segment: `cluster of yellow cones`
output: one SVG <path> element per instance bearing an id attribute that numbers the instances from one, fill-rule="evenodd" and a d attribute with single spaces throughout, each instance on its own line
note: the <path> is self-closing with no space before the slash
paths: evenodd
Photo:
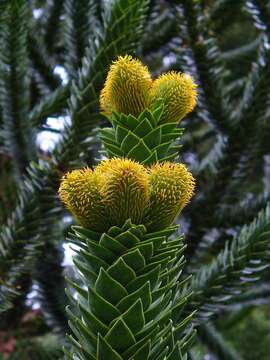
<path id="1" fill-rule="evenodd" d="M 140 164 L 128 159 L 114 158 L 100 163 L 94 170 L 87 168 L 80 170 L 75 170 L 65 175 L 59 190 L 62 201 L 82 225 L 95 231 L 104 232 L 114 225 L 120 226 L 124 224 L 125 220 L 130 219 L 135 224 L 143 224 L 151 231 L 155 231 L 170 225 L 178 214 L 189 201 L 193 194 L 195 182 L 191 174 L 183 164 L 171 163 L 167 162 L 147 168 Z"/>
<path id="2" fill-rule="evenodd" d="M 151 108 L 159 98 L 163 100 L 165 111 L 164 110 L 162 121 L 168 120 L 172 122 L 180 121 L 185 116 L 195 108 L 197 96 L 196 85 L 190 75 L 177 72 L 170 72 L 163 74 L 153 81 L 149 71 L 140 61 L 128 56 L 119 57 L 117 61 L 112 64 L 102 91 L 100 101 L 101 109 L 105 114 L 109 115 L 114 111 L 119 113 L 130 114 L 137 116 L 147 108 Z"/>
<path id="3" fill-rule="evenodd" d="M 148 231 L 156 231 L 170 225 L 189 201 L 194 192 L 195 181 L 192 175 L 183 164 L 167 162 L 157 163 L 149 167 L 144 166 L 135 161 L 125 158 L 115 158 L 103 161 L 94 169 L 87 168 L 70 172 L 65 175 L 61 184 L 59 192 L 62 200 L 80 224 L 95 231 L 106 232 L 112 225 L 121 226 L 128 218 L 135 224 L 144 224 Z M 101 109 L 107 116 L 114 112 L 127 114 L 131 114 L 136 117 L 146 109 L 152 107 L 158 101 L 163 100 L 164 110 L 161 122 L 174 122 L 179 121 L 195 107 L 197 95 L 195 83 L 189 75 L 173 72 L 163 74 L 154 81 L 151 77 L 148 68 L 139 61 L 129 56 L 124 56 L 115 61 L 111 67 L 100 98 Z"/>

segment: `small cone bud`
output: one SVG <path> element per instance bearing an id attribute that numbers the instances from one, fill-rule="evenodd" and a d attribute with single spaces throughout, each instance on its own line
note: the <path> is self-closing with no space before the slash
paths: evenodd
<path id="1" fill-rule="evenodd" d="M 162 75 L 154 81 L 151 91 L 151 95 L 153 103 L 159 99 L 162 99 L 164 103 L 164 112 L 162 117 L 161 122 L 177 122 L 182 120 L 187 114 L 193 110 L 196 104 L 197 94 L 196 89 L 196 85 L 190 75 L 173 72 L 162 74 Z"/>
<path id="2" fill-rule="evenodd" d="M 113 159 L 104 161 L 96 168 L 96 172 L 102 177 L 102 183 L 101 192 L 104 199 L 107 214 L 111 224 L 120 226 L 124 224 L 125 220 L 130 219 L 135 224 L 141 223 L 142 217 L 149 200 L 148 172 L 144 166 L 129 159 L 115 158 Z"/>
<path id="3" fill-rule="evenodd" d="M 142 64 L 139 60 L 133 59 L 131 56 L 127 55 L 123 57 L 120 56 L 111 66 L 103 89 L 101 93 L 100 102 L 101 109 L 105 114 L 110 115 L 114 111 L 128 115 L 130 114 L 137 116 L 146 108 L 149 106 L 150 97 L 149 96 L 149 91 L 152 84 L 152 79 L 147 67 Z"/>
<path id="4" fill-rule="evenodd" d="M 150 186 L 150 200 L 145 222 L 148 229 L 152 231 L 156 231 L 171 225 L 175 218 L 190 200 L 194 192 L 195 182 L 192 175 L 183 164 L 181 164 L 166 162 L 166 163 L 154 165 L 151 169 L 149 178 Z"/>
<path id="5" fill-rule="evenodd" d="M 90 228 L 95 231 L 104 232 L 108 227 L 108 225 L 105 217 L 104 206 L 99 190 L 99 178 L 91 169 L 87 168 L 82 170 L 75 170 L 66 174 L 63 179 L 59 189 L 59 194 L 61 199 L 67 208 L 81 225 L 85 227 Z"/>

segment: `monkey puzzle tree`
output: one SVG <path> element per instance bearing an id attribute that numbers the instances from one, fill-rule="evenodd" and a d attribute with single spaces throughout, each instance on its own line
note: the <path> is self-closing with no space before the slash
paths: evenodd
<path id="1" fill-rule="evenodd" d="M 124 256 L 119 248 L 115 258 L 102 259 L 97 251 L 100 233 L 107 234 L 114 243 L 122 231 L 136 236 L 127 253 L 145 244 L 144 262 L 145 273 L 157 278 L 155 288 L 143 292 L 152 296 L 158 287 L 170 280 L 171 291 L 164 289 L 162 307 L 171 298 L 171 303 L 159 325 L 161 330 L 170 319 L 176 324 L 182 319 L 189 319 L 178 332 L 182 354 L 186 351 L 183 336 L 188 336 L 191 325 L 198 330 L 197 340 L 203 347 L 202 351 L 221 359 L 238 359 L 259 355 L 246 352 L 234 336 L 233 342 L 239 353 L 226 340 L 229 328 L 239 329 L 239 325 L 260 303 L 269 304 L 269 164 L 269 35 L 270 4 L 264 0 L 197 0 L 143 0 L 56 0 L 0 0 L 0 120 L 1 201 L 0 270 L 0 353 L 13 359 L 61 359 L 65 333 L 70 331 L 65 306 L 71 303 L 64 289 L 69 287 L 64 276 L 65 271 L 73 285 L 72 296 L 79 299 L 80 307 L 71 307 L 69 314 L 74 322 L 75 338 L 83 335 L 76 333 L 84 309 L 85 283 L 92 276 L 89 286 L 93 292 L 99 267 L 104 267 L 102 283 L 109 270 L 102 261 L 111 265 Z M 186 201 L 171 197 L 160 203 L 160 193 L 171 187 L 183 195 L 183 188 L 175 185 L 186 173 L 175 158 L 180 153 L 180 162 L 185 163 L 196 180 L 196 191 L 190 203 L 176 220 L 181 231 L 148 253 L 153 234 L 167 229 Z M 79 194 L 90 181 L 89 193 L 92 197 L 94 213 L 86 206 L 84 213 L 76 213 L 73 205 L 74 221 L 61 204 L 58 194 L 61 178 L 75 168 L 74 181 L 78 181 Z M 123 165 L 136 167 L 135 175 L 141 190 L 140 197 L 124 202 L 117 190 L 117 181 L 120 169 Z M 75 226 L 70 240 L 80 244 L 83 251 L 73 258 L 83 277 L 79 279 L 63 263 L 63 246 L 69 225 L 78 220 L 87 231 Z M 110 65 L 120 56 L 125 64 L 126 55 L 136 55 L 149 69 L 137 62 L 132 79 L 138 87 L 131 93 L 128 82 Z M 197 107 L 185 117 L 180 100 L 186 97 L 185 89 L 194 90 L 190 77 L 179 72 L 192 75 L 197 86 Z M 58 137 L 53 148 L 48 150 L 41 147 L 40 138 L 45 135 Z M 39 302 L 41 314 L 36 314 L 29 306 L 29 292 Z M 178 256 L 180 278 L 166 273 Z M 86 254 L 97 258 L 96 268 L 91 270 L 84 266 Z M 174 81 L 184 82 L 177 99 L 173 102 Z M 173 246 L 166 267 L 162 252 L 166 246 Z M 261 341 L 260 331 L 247 334 L 255 344 Z M 160 271 L 150 264 L 151 256 L 159 256 Z M 194 346 L 186 355 L 191 359 L 197 357 Z M 109 207 L 112 203 L 123 206 L 121 212 Z M 90 222 L 82 222 L 90 213 L 94 216 Z M 104 327 L 100 336 L 108 342 Z M 155 358 L 155 353 L 149 347 L 149 358 Z M 164 351 L 170 353 L 174 339 L 168 346 Z M 157 349 L 166 341 L 160 336 Z M 121 163 L 121 157 L 129 158 L 128 163 Z M 133 201 L 140 201 L 140 206 L 132 207 Z M 134 341 L 134 328 L 128 341 Z M 111 160 L 104 166 L 104 155 Z M 119 233 L 109 232 L 114 225 Z M 168 239 L 170 232 L 159 236 Z M 190 111 L 195 104 L 192 100 L 189 104 Z M 177 239 L 183 231 L 185 239 Z M 143 75 L 136 84 L 137 74 Z M 92 353 L 92 347 L 82 350 Z M 182 119 L 181 128 L 175 125 Z M 173 112 L 171 104 L 179 108 Z M 176 325 L 167 325 L 172 331 Z"/>

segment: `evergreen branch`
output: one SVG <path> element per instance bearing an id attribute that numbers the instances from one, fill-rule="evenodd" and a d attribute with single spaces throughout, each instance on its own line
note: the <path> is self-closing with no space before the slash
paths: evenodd
<path id="1" fill-rule="evenodd" d="M 204 195 L 191 205 L 190 211 L 191 209 L 192 228 L 197 230 L 204 228 L 211 228 L 215 226 L 213 214 L 216 212 L 220 199 L 224 193 L 224 190 L 229 182 L 238 164 L 242 154 L 243 146 L 239 138 L 239 133 L 237 130 L 234 134 L 227 138 L 223 138 L 220 144 L 222 148 L 222 151 L 219 150 L 218 142 L 206 157 L 202 164 L 200 175 L 200 179 L 199 179 L 204 186 Z M 198 213 L 198 209 L 205 208 L 206 202 L 207 204 L 205 217 L 207 220 L 207 224 Z M 203 235 L 203 233 L 197 233 L 197 240 L 193 241 L 194 248 L 196 244 Z M 209 163 L 209 157 L 215 163 Z"/>
<path id="2" fill-rule="evenodd" d="M 266 207 L 270 200 L 270 196 L 268 191 L 258 195 L 251 194 L 239 202 L 231 204 L 222 204 L 218 207 L 218 211 L 213 215 L 214 221 L 218 227 L 218 231 L 216 228 L 208 234 L 204 235 L 200 241 L 190 261 L 188 272 L 193 273 L 203 264 L 208 262 L 211 257 L 218 254 L 218 253 L 222 248 L 229 235 L 233 236 L 233 233 L 238 232 L 239 227 L 244 225 L 244 224 L 253 220 L 256 215 Z"/>
<path id="3" fill-rule="evenodd" d="M 199 325 L 198 333 L 199 337 L 214 355 L 216 355 L 219 360 L 241 360 L 241 357 L 239 353 L 237 353 L 223 337 L 221 333 L 218 330 L 213 324 L 208 322 L 208 323 Z"/>
<path id="4" fill-rule="evenodd" d="M 200 176 L 200 180 L 204 187 L 204 195 L 191 204 L 190 211 L 190 216 L 192 220 L 192 227 L 189 236 L 193 239 L 189 241 L 193 244 L 192 254 L 196 248 L 206 232 L 210 229 L 219 226 L 230 228 L 241 225 L 247 221 L 251 221 L 252 217 L 257 213 L 256 209 L 260 210 L 262 205 L 266 203 L 267 197 L 263 200 L 264 195 L 251 207 L 245 208 L 244 204 L 248 205 L 244 197 L 248 196 L 254 185 L 259 186 L 259 192 L 264 188 L 263 179 L 264 166 L 263 162 L 258 163 L 258 159 L 263 159 L 263 156 L 269 152 L 269 144 L 266 140 L 269 135 L 269 128 L 267 120 L 269 116 L 267 107 L 265 114 L 257 117 L 257 120 L 263 122 L 262 126 L 258 126 L 255 130 L 251 129 L 255 126 L 250 123 L 250 129 L 246 126 L 242 128 L 246 134 L 239 135 L 239 131 L 237 127 L 234 133 L 222 144 L 222 150 L 215 151 L 216 147 L 213 148 L 206 157 L 206 162 L 201 163 L 208 165 L 201 168 Z M 203 207 L 206 212 L 203 219 L 198 212 Z M 255 177 L 258 172 L 261 174 L 261 178 Z M 249 218 L 245 218 L 245 214 L 249 214 Z M 209 162 L 209 157 L 214 162 Z M 252 202 L 248 202 L 250 206 Z"/>
<path id="5" fill-rule="evenodd" d="M 224 92 L 230 99 L 231 105 L 231 109 L 238 107 L 243 95 L 247 77 L 248 77 L 250 71 L 250 67 L 256 58 L 258 53 L 258 50 L 262 40 L 262 36 L 260 35 L 248 43 L 239 47 L 232 49 L 227 50 L 222 53 L 222 58 L 230 70 L 230 76 L 225 87 Z"/>
<path id="6" fill-rule="evenodd" d="M 0 16 L 4 14 L 3 13 L 6 9 L 7 6 L 9 2 L 9 0 L 1 0 L 0 5 L 1 14 Z"/>
<path id="7" fill-rule="evenodd" d="M 11 283 L 7 287 L 3 284 L 0 291 L 3 302 L 4 305 L 8 299 L 10 304 L 8 308 L 1 310 L 5 312 L 1 314 L 0 330 L 8 331 L 17 327 L 18 322 L 20 321 L 27 310 L 26 299 L 27 301 L 27 295 L 30 291 L 32 280 L 29 274 L 22 274 L 18 277 L 20 277 L 19 282 L 15 282 Z M 10 298 L 8 298 L 8 291 L 12 292 Z"/>
<path id="8" fill-rule="evenodd" d="M 211 19 L 211 21 L 215 21 L 219 19 L 223 16 L 226 11 L 229 11 L 233 8 L 241 6 L 244 2 L 244 0 L 239 0 L 236 2 L 233 0 L 216 0 L 213 4 L 209 9 L 209 13 L 210 12 L 209 16 Z"/>
<path id="9" fill-rule="evenodd" d="M 254 23 L 256 27 L 269 35 L 270 35 L 270 25 L 269 21 L 270 11 L 270 6 L 268 1 L 260 0 L 245 0 L 247 10 L 248 10 L 253 17 Z"/>
<path id="10" fill-rule="evenodd" d="M 61 84 L 61 80 L 59 76 L 54 73 L 54 64 L 47 52 L 41 41 L 36 39 L 36 38 L 32 33 L 28 38 L 28 48 L 32 66 L 37 75 L 38 83 L 46 89 L 45 93 L 49 91 L 57 89 Z"/>
<path id="11" fill-rule="evenodd" d="M 13 299 L 19 295 L 18 291 L 16 291 L 16 289 L 8 287 L 4 285 L 0 284 L 0 314 L 12 308 L 12 303 Z"/>
<path id="12" fill-rule="evenodd" d="M 255 197 L 254 195 L 247 198 L 234 205 L 220 207 L 218 216 L 218 220 L 221 221 L 222 218 L 225 225 L 229 225 L 234 226 L 241 224 L 241 225 L 246 221 L 250 221 L 254 218 L 255 214 L 262 210 L 266 206 L 270 199 L 270 195 L 268 191 L 266 191 L 261 194 Z"/>
<path id="13" fill-rule="evenodd" d="M 72 78 L 76 75 L 77 69 L 81 67 L 81 63 L 83 58 L 90 39 L 90 33 L 93 38 L 93 33 L 99 29 L 100 25 L 96 17 L 97 5 L 93 0 L 84 0 L 80 1 L 72 0 L 65 0 L 65 30 L 64 34 L 66 47 L 68 50 L 66 54 L 66 67 L 70 77 Z"/>
<path id="14" fill-rule="evenodd" d="M 26 49 L 27 27 L 28 8 L 24 1 L 18 0 L 12 0 L 7 6 L 3 15 L 4 18 L 1 24 L 0 29 L 1 48 L 0 53 L 0 105 L 2 109 L 2 137 L 5 147 L 12 157 L 16 177 L 21 180 L 22 176 L 29 161 L 33 156 L 33 135 L 28 122 L 26 121 L 29 108 L 29 94 L 28 71 L 28 57 Z"/>
<path id="15" fill-rule="evenodd" d="M 39 163 L 39 165 L 32 163 L 28 170 L 28 176 L 24 180 L 24 191 L 19 194 L 19 200 L 17 208 L 7 222 L 7 225 L 2 227 L 1 250 L 2 259 L 1 266 L 1 273 L 4 274 L 6 269 L 10 267 L 10 262 L 19 257 L 22 256 L 22 252 L 24 243 L 23 240 L 25 233 L 26 227 L 32 230 L 33 234 L 32 236 L 37 235 L 35 225 L 39 225 L 33 221 L 36 219 L 35 213 L 38 209 L 35 209 L 35 199 L 32 197 L 35 191 L 44 191 L 44 201 L 46 198 L 47 203 L 44 203 L 44 208 L 51 207 L 54 209 L 54 202 L 49 204 L 47 200 L 52 199 L 51 195 L 52 190 L 57 188 L 55 184 L 49 183 L 49 179 L 45 179 L 46 170 L 50 168 L 43 163 Z M 15 234 L 19 237 L 18 240 L 20 239 L 20 244 L 12 244 L 12 239 Z M 26 207 L 29 212 L 27 217 L 24 217 L 20 210 L 20 209 Z M 47 188 L 44 186 L 50 184 L 50 193 Z M 12 250 L 12 245 L 16 246 Z M 13 229 L 14 233 L 11 233 Z"/>
<path id="16" fill-rule="evenodd" d="M 264 35 L 262 37 L 257 59 L 255 63 L 253 63 L 252 69 L 246 81 L 245 87 L 241 101 L 234 113 L 232 115 L 233 122 L 235 127 L 248 125 L 244 128 L 246 133 L 251 127 L 254 128 L 254 117 L 259 119 L 263 118 L 262 114 L 265 110 L 267 108 L 268 96 L 270 89 L 270 83 L 269 79 L 270 69 L 270 56 L 269 51 L 270 35 Z"/>
<path id="17" fill-rule="evenodd" d="M 46 91 L 44 92 L 41 88 L 39 83 L 35 72 L 34 71 L 31 73 L 30 82 L 30 93 L 31 109 L 38 103 L 41 101 L 41 98 L 43 95 L 48 93 L 48 91 Z M 32 66 L 31 69 L 33 70 Z"/>
<path id="18" fill-rule="evenodd" d="M 194 308 L 200 309 L 198 317 L 207 317 L 216 312 L 236 295 L 244 291 L 243 287 L 260 280 L 260 273 L 269 267 L 269 261 L 270 251 L 269 246 L 270 216 L 270 206 L 267 206 L 265 210 L 259 213 L 258 217 L 249 225 L 243 227 L 239 235 L 234 238 L 230 244 L 227 242 L 224 249 L 210 265 L 203 266 L 196 274 L 193 278 L 190 287 L 194 292 L 192 303 Z"/>
<path id="19" fill-rule="evenodd" d="M 224 223 L 228 217 L 232 219 L 232 221 L 229 225 L 230 226 L 237 222 L 241 224 L 241 217 L 232 218 L 232 213 L 236 214 L 239 209 L 243 210 L 243 206 L 237 208 L 235 204 L 249 201 L 245 201 L 247 196 L 252 196 L 251 194 L 255 186 L 258 188 L 257 193 L 258 193 L 265 188 L 264 180 L 265 174 L 264 163 L 262 160 L 259 164 L 257 159 L 263 159 L 264 156 L 268 154 L 270 148 L 268 142 L 264 143 L 264 137 L 269 136 L 269 129 L 262 128 L 254 133 L 254 141 L 249 143 L 243 153 L 231 177 L 226 186 L 223 193 L 220 198 L 220 202 L 217 207 L 214 216 L 216 220 L 217 224 L 222 224 L 224 227 Z M 258 196 L 258 200 L 254 199 L 254 206 L 251 205 L 251 211 L 247 211 L 249 213 L 261 203 L 265 198 L 264 202 L 267 202 L 267 196 L 264 194 Z M 222 212 L 224 215 L 224 210 L 220 211 L 222 207 L 228 210 L 231 207 L 235 207 L 231 214 L 222 219 Z M 265 135 L 260 132 L 264 130 Z M 264 120 L 268 120 L 266 116 Z M 248 221 L 247 217 L 244 221 Z"/>
<path id="20" fill-rule="evenodd" d="M 257 51 L 261 41 L 261 37 L 259 35 L 256 39 L 246 45 L 244 45 L 235 49 L 231 49 L 226 51 L 222 53 L 222 57 L 226 62 L 231 61 L 238 61 L 242 58 L 252 58 Z"/>
<path id="21" fill-rule="evenodd" d="M 16 188 L 16 182 L 12 170 L 12 165 L 9 157 L 4 154 L 0 154 L 0 166 L 1 170 L 0 175 L 0 181 L 1 185 L 0 190 L 0 223 L 2 223 L 6 220 L 10 212 L 12 208 L 13 210 L 14 201 L 16 201 L 16 197 L 17 193 Z"/>
<path id="22" fill-rule="evenodd" d="M 222 320 L 222 328 L 225 332 L 226 331 L 230 329 L 238 323 L 242 321 L 248 316 L 252 313 L 252 311 L 254 308 L 254 306 L 250 306 L 244 307 L 242 308 L 240 304 L 239 305 L 238 309 L 234 309 L 231 313 L 230 309 L 228 315 L 225 320 L 225 318 L 223 315 Z"/>
<path id="23" fill-rule="evenodd" d="M 270 288 L 268 282 L 267 278 L 266 280 L 265 283 L 260 284 L 253 289 L 253 288 L 245 293 L 235 297 L 234 302 L 233 304 L 228 306 L 228 311 L 240 311 L 238 310 L 248 311 L 248 309 L 252 308 L 255 306 L 261 305 L 265 305 L 269 304 L 270 296 Z M 266 274 L 266 279 L 268 274 L 268 272 L 267 271 Z M 231 325 L 229 323 L 227 327 Z M 236 322 L 238 320 L 235 320 L 235 324 Z"/>
<path id="24" fill-rule="evenodd" d="M 63 352 L 62 354 L 61 343 L 59 345 L 59 340 L 53 338 L 53 335 L 46 335 L 44 336 L 34 336 L 36 337 L 18 339 L 15 350 L 9 355 L 9 360 L 33 359 L 44 360 L 62 360 Z M 1 360 L 3 359 L 0 357 Z"/>
<path id="25" fill-rule="evenodd" d="M 32 126 L 36 127 L 40 127 L 46 122 L 46 118 L 50 116 L 57 116 L 63 113 L 63 112 L 67 107 L 68 99 L 70 95 L 70 84 L 66 84 L 68 85 L 60 86 L 54 91 L 50 94 L 42 98 L 40 102 L 34 106 L 29 115 L 29 120 L 32 124 Z"/>
<path id="26" fill-rule="evenodd" d="M 141 51 L 143 55 L 148 57 L 150 53 L 155 53 L 159 51 L 164 46 L 168 45 L 174 36 L 177 36 L 178 32 L 177 25 L 177 20 L 170 8 L 163 9 L 159 4 L 158 10 L 152 11 L 151 16 L 148 23 L 148 28 L 143 37 L 141 43 Z M 148 34 L 153 34 L 150 38 Z"/>
<path id="27" fill-rule="evenodd" d="M 51 5 L 48 9 L 49 14 L 47 15 L 46 24 L 46 31 L 44 36 L 44 40 L 46 47 L 47 51 L 52 55 L 54 51 L 54 47 L 57 37 L 57 33 L 59 30 L 60 25 L 59 27 L 60 21 L 61 23 L 60 17 L 62 13 L 65 0 L 53 0 Z"/>
<path id="28" fill-rule="evenodd" d="M 260 48 L 259 48 L 257 61 L 253 64 L 252 69 L 247 79 L 245 88 L 241 103 L 236 112 L 232 115 L 235 125 L 246 123 L 250 123 L 254 126 L 253 122 L 254 114 L 258 115 L 258 111 L 264 111 L 268 100 L 268 96 L 270 88 L 270 82 L 269 78 L 270 70 L 270 56 L 269 52 L 270 40 L 270 26 L 269 24 L 270 8 L 264 0 L 246 0 L 246 7 L 253 17 L 255 26 L 261 31 L 262 35 Z"/>
<path id="29" fill-rule="evenodd" d="M 199 3 L 187 0 L 175 0 L 174 3 L 179 4 L 176 8 L 180 24 L 186 23 L 186 29 L 182 29 L 183 36 L 186 32 L 191 52 L 186 54 L 189 66 L 193 64 L 199 83 L 199 106 L 208 108 L 204 111 L 208 114 L 207 120 L 214 126 L 217 131 L 222 131 L 225 133 L 228 131 L 229 125 L 227 117 L 229 108 L 229 100 L 225 98 L 224 89 L 224 80 L 227 75 L 227 71 L 220 52 L 218 48 L 217 43 L 214 37 L 209 35 L 209 25 L 201 9 Z"/>
<path id="30" fill-rule="evenodd" d="M 37 165 L 32 164 L 28 171 L 28 177 L 24 179 L 23 186 L 24 190 L 22 190 L 19 196 L 19 202 L 15 210 L 12 215 L 8 220 L 6 225 L 1 227 L 0 246 L 0 259 L 1 281 L 5 287 L 1 289 L 1 296 L 5 299 L 5 288 L 15 289 L 19 288 L 20 281 L 34 266 L 36 256 L 40 253 L 41 245 L 51 236 L 48 233 L 48 223 L 53 220 L 55 221 L 57 214 L 59 215 L 59 205 L 57 208 L 55 191 L 57 187 L 53 181 L 55 177 L 55 171 L 48 172 L 49 167 L 41 163 Z"/>
<path id="31" fill-rule="evenodd" d="M 267 63 L 270 63 L 270 57 L 267 45 L 263 43 L 257 64 L 250 77 L 248 83 L 250 86 L 245 90 L 243 103 L 244 101 L 248 108 L 240 107 L 240 112 L 243 110 L 242 114 L 243 118 L 239 118 L 240 122 L 237 127 L 241 125 L 243 129 L 242 140 L 243 138 L 242 151 L 235 158 L 235 163 L 233 167 L 231 164 L 231 176 L 227 179 L 225 189 L 223 187 L 223 193 L 220 199 L 220 203 L 226 206 L 241 201 L 251 189 L 250 185 L 256 183 L 263 187 L 262 181 L 258 179 L 258 174 L 261 174 L 260 178 L 263 179 L 264 173 L 264 162 L 258 163 L 258 159 L 263 159 L 263 157 L 269 153 L 270 149 L 268 139 L 270 132 L 269 121 L 270 117 L 269 106 L 269 96 L 267 90 L 270 86 L 269 78 L 263 78 L 270 75 Z M 239 142 L 238 130 L 237 129 L 233 138 L 235 143 L 241 144 L 241 138 Z M 215 217 L 218 217 L 220 212 L 217 207 Z M 244 147 L 244 140 L 248 145 Z M 256 127 L 254 124 L 254 119 L 256 119 Z M 256 172 L 257 178 L 253 177 Z M 229 156 L 227 160 L 231 160 Z M 241 187 L 241 192 L 238 191 Z M 253 86 L 255 83 L 255 89 Z M 231 143 L 231 149 L 233 144 Z"/>
<path id="32" fill-rule="evenodd" d="M 218 172 L 217 165 L 222 157 L 226 148 L 226 138 L 221 135 L 217 135 L 215 143 L 204 157 L 199 164 L 197 171 L 200 175 L 202 172 L 205 178 L 209 173 L 213 174 Z"/>
<path id="33" fill-rule="evenodd" d="M 227 84 L 226 83 L 225 90 L 224 88 L 225 93 L 230 94 L 231 97 L 235 99 L 236 100 L 232 102 L 237 105 L 234 106 L 238 106 L 238 104 L 242 96 L 245 86 L 246 82 L 246 78 L 241 77 L 231 81 Z"/>
<path id="34" fill-rule="evenodd" d="M 50 238 L 50 243 L 46 244 L 45 248 L 42 255 L 38 260 L 37 263 L 35 279 L 37 280 L 38 288 L 38 297 L 41 304 L 42 311 L 45 317 L 47 324 L 56 332 L 63 336 L 67 332 L 68 328 L 67 316 L 65 311 L 65 307 L 68 302 L 65 292 L 66 284 L 63 275 L 64 269 L 61 264 L 63 256 L 63 251 L 60 250 L 59 246 L 54 245 Z M 60 233 L 55 226 L 51 234 L 59 242 Z"/>
<path id="35" fill-rule="evenodd" d="M 239 131 L 239 123 L 231 134 L 222 145 L 222 151 L 215 152 L 215 146 L 207 156 L 206 160 L 210 157 L 213 161 L 210 166 L 202 167 L 200 174 L 200 179 L 205 189 L 204 194 L 193 206 L 191 214 L 192 222 L 192 228 L 200 229 L 205 228 L 211 229 L 217 225 L 217 222 L 223 226 L 228 213 L 223 222 L 220 211 L 222 205 L 227 211 L 229 206 L 234 208 L 232 214 L 236 212 L 237 208 L 234 204 L 243 200 L 250 190 L 250 184 L 254 185 L 254 180 L 261 189 L 264 185 L 254 178 L 254 173 L 260 171 L 263 178 L 263 162 L 258 163 L 258 159 L 262 159 L 264 155 L 269 153 L 269 143 L 266 139 L 268 138 L 270 131 L 267 119 L 269 119 L 269 109 L 268 105 L 267 94 L 263 94 L 265 105 L 261 108 L 262 104 L 257 104 L 258 108 L 256 114 L 250 109 L 244 120 L 245 124 L 241 125 L 240 134 Z M 198 209 L 205 206 L 207 200 L 207 225 L 203 218 L 198 214 Z M 241 225 L 241 218 L 235 217 L 232 222 L 240 221 L 237 225 Z M 196 234 L 198 240 L 202 237 L 205 231 Z M 254 126 L 254 117 L 258 124 Z M 259 85 L 265 88 L 265 84 Z M 230 227 L 234 224 L 227 224 Z M 194 246 L 196 241 L 192 241 Z M 256 100 L 260 101 L 260 97 Z M 208 180 L 211 176 L 211 181 Z M 212 154 L 217 155 L 213 157 Z"/>

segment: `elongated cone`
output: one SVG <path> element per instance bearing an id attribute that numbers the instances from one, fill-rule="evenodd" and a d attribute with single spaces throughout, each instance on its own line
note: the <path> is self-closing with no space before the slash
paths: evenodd
<path id="1" fill-rule="evenodd" d="M 151 167 L 149 180 L 150 182 L 150 197 L 149 210 L 147 213 L 145 221 L 147 228 L 152 231 L 162 229 L 172 224 L 175 218 L 190 200 L 194 192 L 195 181 L 192 175 L 183 164 L 166 162 L 162 164 L 156 164 Z"/>
<path id="2" fill-rule="evenodd" d="M 82 289 L 76 299 L 68 290 L 74 306 L 67 309 L 71 328 L 74 335 L 69 335 L 70 346 L 65 349 L 67 359 L 94 360 L 165 360 L 183 360 L 181 352 L 185 353 L 191 344 L 194 333 L 191 325 L 192 315 L 184 311 L 191 290 L 182 287 L 186 283 L 181 273 L 185 263 L 182 255 L 184 248 L 182 237 L 177 237 L 171 242 L 170 237 L 175 231 L 177 227 L 169 227 L 161 232 L 149 233 L 143 225 L 136 225 L 127 220 L 121 228 L 113 227 L 103 234 L 99 234 L 77 227 L 73 238 L 81 250 L 75 261 L 75 269 L 79 274 L 79 281 L 76 279 L 70 282 L 75 290 Z"/>
<path id="3" fill-rule="evenodd" d="M 75 170 L 66 174 L 63 179 L 59 189 L 59 194 L 61 199 L 67 208 L 75 217 L 82 226 L 101 232 L 106 231 L 109 226 L 105 216 L 105 209 L 101 195 L 99 191 L 99 180 L 97 174 L 89 168 L 87 168 L 80 170 Z"/>
<path id="4" fill-rule="evenodd" d="M 135 224 L 141 224 L 142 217 L 149 200 L 148 174 L 146 168 L 142 165 L 131 160 L 123 158 L 112 158 L 114 159 L 104 161 L 94 170 L 101 175 L 102 181 L 101 192 L 109 219 L 112 224 L 120 226 L 129 218 Z"/>
<path id="5" fill-rule="evenodd" d="M 193 110 L 196 104 L 197 94 L 196 89 L 196 85 L 190 75 L 175 72 L 171 72 L 163 74 L 154 81 L 152 86 L 151 93 L 152 103 L 162 98 L 164 103 L 165 109 L 160 123 L 173 122 L 178 122 L 182 120 L 187 114 Z"/>
<path id="6" fill-rule="evenodd" d="M 133 59 L 131 56 L 127 55 L 123 57 L 121 55 L 111 66 L 103 89 L 101 93 L 100 102 L 101 109 L 105 114 L 110 115 L 114 111 L 119 113 L 123 113 L 127 115 L 131 114 L 137 116 L 146 108 L 149 106 L 150 99 L 149 94 L 149 90 L 152 84 L 152 79 L 147 67 L 142 64 L 139 60 Z"/>

